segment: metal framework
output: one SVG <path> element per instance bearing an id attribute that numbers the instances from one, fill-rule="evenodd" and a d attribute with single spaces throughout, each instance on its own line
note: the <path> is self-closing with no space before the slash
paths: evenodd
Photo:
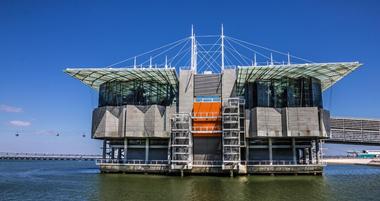
<path id="1" fill-rule="evenodd" d="M 138 80 L 146 82 L 156 82 L 162 84 L 170 84 L 176 89 L 178 84 L 178 80 L 176 72 L 176 68 L 184 66 L 193 70 L 195 74 L 199 71 L 209 71 L 222 72 L 226 68 L 237 68 L 237 90 L 241 93 L 244 89 L 243 85 L 247 82 L 252 82 L 258 79 L 279 79 L 283 77 L 296 78 L 307 76 L 313 77 L 321 80 L 322 86 L 322 90 L 326 90 L 338 81 L 361 65 L 363 65 L 357 62 L 335 63 L 317 63 L 286 53 L 224 35 L 224 29 L 222 24 L 220 35 L 215 35 L 195 36 L 194 27 L 191 28 L 191 36 L 168 44 L 139 55 L 117 62 L 104 68 L 69 68 L 65 70 L 66 73 L 97 90 L 102 83 L 117 80 L 123 81 Z M 133 62 L 130 67 L 118 68 L 109 68 L 132 60 Z M 217 38 L 211 43 L 201 42 L 197 40 L 203 38 Z M 287 62 L 276 62 L 272 53 L 276 53 L 278 57 L 287 60 Z M 303 62 L 302 64 L 290 63 L 291 58 Z M 153 60 L 165 61 L 164 64 L 153 64 Z M 266 60 L 264 62 L 257 62 L 257 55 Z M 141 64 L 137 65 L 137 59 L 142 60 Z M 173 54 L 174 56 L 168 58 L 168 54 Z"/>
<path id="2" fill-rule="evenodd" d="M 82 82 L 86 85 L 97 90 L 99 89 L 100 85 L 106 82 L 117 80 L 120 81 L 128 81 L 137 80 L 145 82 L 152 82 L 162 84 L 166 84 L 171 85 L 176 90 L 178 85 L 178 80 L 175 68 L 69 68 L 65 70 L 66 73 Z"/>
<path id="3" fill-rule="evenodd" d="M 223 131 L 222 138 L 223 162 L 222 169 L 237 169 L 241 159 L 240 154 L 241 139 L 240 138 L 240 98 L 230 98 L 225 100 L 223 104 Z"/>
<path id="4" fill-rule="evenodd" d="M 362 65 L 358 62 L 347 62 L 345 63 L 316 63 L 294 64 L 275 65 L 257 66 L 238 66 L 237 87 L 240 93 L 244 88 L 244 84 L 248 82 L 253 82 L 256 80 L 263 80 L 280 79 L 284 77 L 292 78 L 309 77 L 313 77 L 321 80 L 322 90 L 325 90 L 330 87 L 338 81 L 357 68 Z"/>
<path id="5" fill-rule="evenodd" d="M 364 143 L 380 144 L 380 120 L 376 119 L 368 119 L 348 118 L 336 117 L 331 119 L 331 138 L 326 141 L 341 142 Z"/>
<path id="6" fill-rule="evenodd" d="M 192 155 L 193 150 L 192 149 L 192 145 L 191 124 L 191 118 L 190 114 L 184 113 L 178 113 L 180 114 L 175 114 L 172 120 L 171 135 L 171 149 L 172 153 L 171 157 L 171 169 L 191 169 L 193 160 Z"/>

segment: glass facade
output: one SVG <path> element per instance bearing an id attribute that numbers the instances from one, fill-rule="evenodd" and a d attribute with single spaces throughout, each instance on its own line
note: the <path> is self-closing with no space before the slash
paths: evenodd
<path id="1" fill-rule="evenodd" d="M 316 107 L 323 108 L 322 95 L 322 90 L 320 81 L 317 79 L 308 77 L 310 78 L 304 78 L 294 79 L 288 78 L 268 80 L 258 80 L 254 82 L 249 83 L 245 85 L 245 92 L 246 106 L 250 108 L 257 107 L 274 107 L 278 108 L 287 107 Z"/>
<path id="2" fill-rule="evenodd" d="M 136 80 L 134 81 L 113 81 L 104 83 L 100 85 L 99 94 L 99 107 L 104 106 L 110 106 L 133 105 L 151 105 L 155 104 L 160 105 L 170 105 L 173 101 L 176 95 L 176 91 L 171 85 L 167 84 L 161 84 L 153 82 L 145 82 Z"/>

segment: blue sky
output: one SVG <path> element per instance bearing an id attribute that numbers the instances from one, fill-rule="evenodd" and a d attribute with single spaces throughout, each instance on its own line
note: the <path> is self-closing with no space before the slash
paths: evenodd
<path id="1" fill-rule="evenodd" d="M 219 34 L 220 24 L 224 24 L 225 34 L 231 36 L 285 52 L 289 51 L 293 54 L 317 62 L 359 61 L 365 65 L 337 83 L 332 89 L 325 92 L 325 107 L 331 110 L 332 115 L 374 118 L 380 118 L 380 88 L 378 60 L 380 56 L 380 3 L 376 1 L 225 1 L 40 1 L 13 1 L 1 0 L 0 5 L 0 141 L 0 151 L 50 152 L 61 153 L 100 153 L 100 142 L 90 139 L 91 115 L 92 109 L 97 106 L 97 93 L 62 72 L 66 67 L 102 67 L 173 41 L 189 36 L 191 24 L 194 24 L 197 35 Z M 20 137 L 15 137 L 15 132 L 20 132 Z M 58 138 L 55 133 L 61 133 Z"/>

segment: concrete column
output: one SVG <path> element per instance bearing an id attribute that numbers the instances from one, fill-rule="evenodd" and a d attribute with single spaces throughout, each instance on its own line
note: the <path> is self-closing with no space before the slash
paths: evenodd
<path id="1" fill-rule="evenodd" d="M 302 151 L 303 159 L 305 165 L 307 161 L 307 151 L 308 149 L 307 148 L 303 148 Z"/>
<path id="2" fill-rule="evenodd" d="M 292 138 L 292 147 L 293 159 L 293 163 L 296 164 L 297 164 L 296 151 L 296 142 L 295 138 Z"/>
<path id="3" fill-rule="evenodd" d="M 111 147 L 111 159 L 114 159 L 114 149 L 115 148 Z"/>
<path id="4" fill-rule="evenodd" d="M 312 145 L 309 149 L 309 164 L 313 164 L 313 156 Z"/>
<path id="5" fill-rule="evenodd" d="M 149 138 L 146 138 L 145 149 L 145 163 L 147 163 L 149 159 Z"/>
<path id="6" fill-rule="evenodd" d="M 103 140 L 102 154 L 102 158 L 105 159 L 106 159 L 106 148 L 107 144 L 106 140 Z"/>
<path id="7" fill-rule="evenodd" d="M 320 158 L 319 142 L 319 140 L 316 140 L 315 142 L 316 150 L 316 163 L 319 164 Z"/>
<path id="8" fill-rule="evenodd" d="M 121 147 L 117 148 L 117 159 L 120 160 L 121 158 L 121 148 L 119 148 Z"/>
<path id="9" fill-rule="evenodd" d="M 128 143 L 128 139 L 126 137 L 124 140 L 124 162 L 127 162 L 128 158 L 127 160 L 127 150 L 128 146 L 127 148 Z"/>
<path id="10" fill-rule="evenodd" d="M 272 147 L 272 139 L 270 138 L 268 138 L 269 153 L 269 157 L 270 165 L 272 165 L 273 164 L 272 159 L 273 161 Z"/>

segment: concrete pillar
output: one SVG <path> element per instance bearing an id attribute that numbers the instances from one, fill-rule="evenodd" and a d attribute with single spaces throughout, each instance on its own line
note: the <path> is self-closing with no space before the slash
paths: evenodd
<path id="1" fill-rule="evenodd" d="M 128 147 L 127 144 L 128 146 L 128 141 L 126 137 L 124 140 L 124 162 L 126 163 L 128 159 L 127 158 L 127 151 Z"/>
<path id="2" fill-rule="evenodd" d="M 306 164 L 307 160 L 307 150 L 309 149 L 306 148 L 304 148 L 302 149 L 303 163 Z"/>
<path id="3" fill-rule="evenodd" d="M 296 149 L 296 142 L 295 138 L 292 138 L 292 147 L 293 159 L 293 163 L 296 164 L 297 164 Z"/>
<path id="4" fill-rule="evenodd" d="M 149 138 L 146 138 L 145 149 L 145 163 L 148 163 L 149 157 Z"/>
<path id="5" fill-rule="evenodd" d="M 114 159 L 114 147 L 111 147 L 111 159 Z"/>
<path id="6" fill-rule="evenodd" d="M 273 161 L 272 147 L 272 139 L 270 138 L 268 138 L 269 153 L 269 157 L 270 165 L 274 164 L 273 163 L 273 162 L 272 159 Z"/>
<path id="7" fill-rule="evenodd" d="M 310 145 L 309 152 L 309 164 L 313 164 L 313 158 L 314 160 L 313 154 L 314 156 L 313 151 L 313 142 L 312 140 Z"/>
<path id="8" fill-rule="evenodd" d="M 106 148 L 107 144 L 106 140 L 103 140 L 102 154 L 102 158 L 105 159 L 106 159 Z"/>
<path id="9" fill-rule="evenodd" d="M 117 148 L 117 159 L 120 160 L 121 158 L 121 148 Z"/>
<path id="10" fill-rule="evenodd" d="M 319 142 L 319 140 L 316 140 L 315 142 L 316 150 L 316 163 L 319 164 L 320 158 Z"/>

